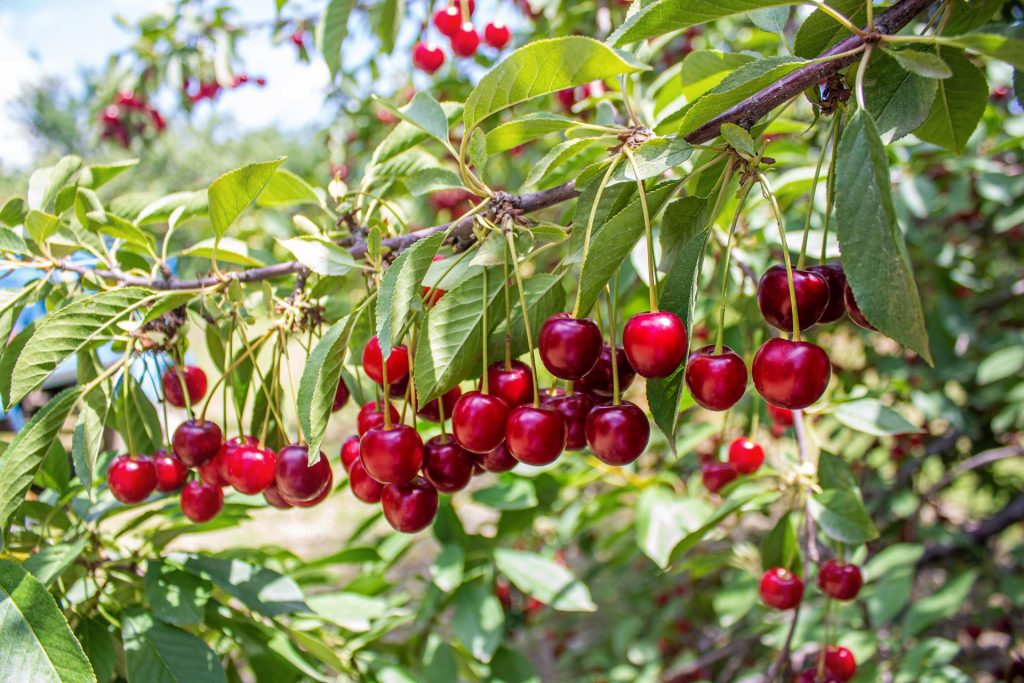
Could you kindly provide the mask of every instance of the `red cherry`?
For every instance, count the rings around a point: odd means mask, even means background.
[[[859,593],[863,584],[863,577],[859,568],[852,564],[841,564],[834,560],[828,560],[822,564],[819,572],[818,581],[820,587],[825,594],[833,598],[845,601],[854,599]]]
[[[152,460],[146,456],[120,455],[113,459],[108,469],[108,485],[115,498],[123,503],[132,504],[140,502],[148,497],[156,488],[158,481],[156,468]]]
[[[384,380],[383,371],[384,362],[378,338],[374,335],[365,346],[362,355],[362,365],[367,375],[378,384],[383,385]],[[387,360],[387,379],[390,384],[398,383],[408,375],[409,367],[408,349],[403,345],[398,345],[393,347],[392,351]]]
[[[381,403],[376,401],[364,404],[359,411],[357,418],[357,433],[361,436],[372,428],[384,425],[384,414]],[[394,406],[389,404],[388,406],[392,422],[398,422],[400,418],[398,411]]]
[[[847,282],[844,288],[844,304],[847,312],[851,320],[860,327],[870,330],[876,330],[877,328],[871,324],[861,310],[857,303],[852,290]]]
[[[648,443],[650,432],[650,425],[647,417],[641,409],[627,400],[619,405],[598,406],[594,408],[587,417],[585,427],[587,441],[596,458],[607,464],[617,466],[626,465],[633,462],[642,454]]]
[[[807,271],[817,274],[826,280],[829,290],[828,302],[817,322],[821,324],[833,323],[841,319],[846,312],[843,294],[846,287],[846,280],[844,271],[841,265],[836,264],[810,266]]]
[[[504,400],[509,406],[513,407],[531,402],[533,397],[533,375],[529,366],[518,360],[513,360],[507,370],[503,361],[488,366],[488,387],[489,393]]]
[[[296,47],[303,47],[305,43],[305,32],[301,29],[296,29],[291,36],[291,40]]]
[[[471,22],[467,21],[461,24],[453,36],[451,36],[451,46],[454,53],[462,57],[472,57],[476,52],[480,43],[480,37],[476,30]]]
[[[246,435],[233,437],[225,441],[220,447],[217,454],[211,462],[215,462],[217,464],[219,476],[222,481],[221,486],[228,486],[227,463],[227,459],[232,451],[242,446],[259,446],[259,441],[255,436]],[[210,479],[204,478],[204,481],[210,483]]]
[[[555,461],[565,448],[567,437],[567,429],[561,413],[554,409],[546,406],[536,407],[529,405],[515,407],[510,413],[506,424],[505,439],[508,450],[517,460],[526,464],[538,466],[548,464]]]
[[[505,439],[505,428],[509,413],[509,407],[502,399],[476,391],[472,391],[462,395],[454,407],[452,418],[452,429],[455,440],[466,450],[478,454],[488,453],[498,447]]]
[[[423,464],[423,442],[416,430],[406,424],[396,424],[389,430],[382,427],[370,429],[360,440],[360,459],[367,473],[376,480],[384,484],[406,482],[415,477]]]
[[[308,448],[304,445],[293,444],[282,448],[277,455],[275,473],[278,491],[291,502],[311,500],[320,494],[327,485],[330,475],[330,465],[322,452],[313,464],[308,464]]]
[[[813,404],[823,395],[831,376],[831,364],[825,351],[813,343],[775,338],[767,341],[757,350],[752,363],[752,374],[755,387],[764,399],[772,404],[792,410],[800,410]]]
[[[356,435],[350,435],[343,443],[340,455],[342,464],[346,472],[350,472],[351,464],[359,458],[360,446],[360,438]]]
[[[555,409],[561,414],[566,426],[567,436],[565,450],[570,451],[581,450],[587,446],[586,426],[587,418],[594,406],[594,402],[586,393],[575,393],[571,395],[550,396],[543,399],[543,404]]]
[[[738,437],[730,443],[728,451],[728,460],[731,467],[739,474],[751,474],[759,469],[765,458],[764,450],[759,444],[745,437]]]
[[[785,427],[792,426],[794,422],[794,418],[791,410],[773,405],[769,403],[766,405],[768,414],[776,425],[779,425]]]
[[[212,421],[199,419],[190,419],[179,425],[173,434],[172,441],[173,452],[189,467],[199,467],[215,456],[222,443],[222,435],[220,427]]]
[[[538,347],[542,361],[551,374],[562,379],[579,379],[592,370],[599,358],[603,344],[601,332],[596,323],[589,318],[577,319],[566,313],[558,313],[548,318],[543,324],[539,334]]]
[[[294,506],[283,497],[275,484],[274,484],[263,490],[263,496],[267,503],[272,506],[279,509],[289,509]]]
[[[228,481],[235,489],[244,494],[253,495],[261,492],[275,483],[276,456],[271,450],[246,445],[234,448],[226,458],[226,468]]]
[[[424,477],[441,493],[453,493],[466,487],[472,476],[474,461],[473,456],[461,447],[448,435],[439,435],[428,440],[424,448],[424,461],[423,465]]]
[[[329,469],[326,484],[318,495],[307,501],[299,501],[291,499],[286,496],[282,495],[283,499],[292,506],[304,508],[313,507],[324,501],[330,494],[333,488],[333,472]]]
[[[185,484],[188,474],[188,469],[176,455],[167,453],[163,448],[152,455],[152,460],[156,474],[156,491],[167,492],[178,490]]]
[[[101,117],[101,121],[106,124],[116,125],[120,123],[121,113],[120,108],[115,105],[109,105],[102,110]]]
[[[390,525],[398,531],[406,533],[415,533],[429,526],[436,516],[438,505],[438,495],[435,487],[422,477],[416,477],[411,481],[384,486],[381,502],[384,515]]]
[[[706,409],[717,411],[728,410],[741,399],[745,391],[748,376],[746,367],[742,359],[731,348],[723,346],[720,353],[716,354],[714,344],[698,349],[689,356],[685,372],[686,384],[697,403]]]
[[[852,652],[847,648],[840,646],[827,646],[825,654],[825,670],[826,674],[841,683],[848,681],[854,677],[857,667],[855,658]]]
[[[646,378],[664,378],[672,374],[684,359],[687,349],[687,337],[685,325],[679,317],[673,313],[665,311],[636,314],[626,323],[623,332],[623,344],[630,363],[637,373]]]
[[[495,21],[487,24],[484,31],[484,39],[490,46],[500,50],[506,46],[511,38],[511,33],[509,28],[503,23],[499,21]]]
[[[224,496],[222,488],[197,481],[191,481],[182,490],[180,502],[181,508],[186,517],[196,524],[208,521],[215,517],[222,509],[224,501]]]
[[[506,444],[502,443],[496,448],[488,453],[478,454],[476,460],[480,467],[487,472],[498,473],[512,470],[519,463],[508,451]]]
[[[213,486],[217,486],[222,488],[229,485],[224,464],[227,459],[222,455],[223,447],[217,451],[216,455],[198,468],[199,475],[203,482]]]
[[[408,388],[409,376],[407,375],[395,382],[390,382],[389,378],[388,394],[391,399],[396,400],[405,400]]]
[[[339,379],[339,381],[332,407],[332,412],[336,412],[346,405],[350,397],[350,392],[343,379]]]
[[[360,500],[366,503],[379,503],[385,486],[368,475],[360,460],[354,460],[351,465],[349,472],[350,486],[354,495]]]
[[[461,24],[461,13],[458,8],[451,6],[446,8],[437,10],[433,16],[433,22],[441,34],[450,38],[455,36],[458,31]]]
[[[161,382],[165,400],[169,403],[180,408],[186,407],[185,394],[182,387],[183,382],[188,394],[188,403],[194,405],[204,397],[207,389],[207,378],[202,369],[194,366],[187,366],[179,367],[173,366],[168,368],[162,373]]]
[[[776,567],[765,572],[760,583],[760,593],[762,601],[768,606],[780,610],[787,610],[792,609],[800,603],[803,595],[803,583],[800,578],[783,568]]]
[[[415,67],[429,74],[433,74],[444,65],[445,57],[444,52],[432,42],[418,41],[413,48],[413,63]]]
[[[838,683],[835,679],[830,676],[826,675],[820,678],[818,676],[817,665],[800,672],[795,680],[795,683]]]
[[[725,486],[736,479],[738,475],[736,471],[730,464],[712,461],[702,463],[701,469],[702,477],[702,483],[709,492],[713,493],[717,493]]]
[[[451,419],[455,406],[462,394],[461,388],[456,386],[441,397],[441,405],[438,404],[438,398],[429,402],[420,409],[417,414],[424,419],[433,422],[441,423],[441,410],[442,406],[445,420]]]
[[[783,331],[792,331],[793,325],[790,293],[785,266],[776,265],[769,268],[762,276],[758,284],[757,295],[758,304],[764,318],[771,325]],[[807,329],[815,324],[824,312],[829,302],[829,290],[827,281],[820,274],[794,268],[792,272],[794,289],[801,331]]]
[[[592,369],[574,383],[574,389],[582,390],[599,397],[606,398],[613,398],[613,384],[611,354],[611,348],[607,344],[603,346],[597,361]],[[628,389],[634,380],[636,373],[630,364],[623,347],[616,347],[616,366],[619,379],[619,388],[620,394]]]

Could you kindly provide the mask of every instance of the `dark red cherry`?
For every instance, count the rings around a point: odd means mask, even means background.
[[[156,489],[158,481],[156,468],[152,460],[146,456],[133,457],[129,455],[120,455],[113,459],[108,469],[108,485],[115,498],[123,503],[134,504],[146,499]]]
[[[832,645],[826,648],[824,662],[826,675],[841,683],[848,681],[855,676],[857,667],[855,658],[852,652],[845,647]]]
[[[484,31],[484,39],[490,46],[500,50],[506,46],[511,38],[511,32],[505,24],[499,21],[495,21],[487,24]]]
[[[360,459],[367,473],[376,480],[385,484],[406,482],[415,477],[423,464],[423,442],[416,430],[405,424],[396,424],[389,430],[382,427],[370,429],[360,440]]]
[[[745,437],[738,437],[729,444],[728,455],[729,464],[738,474],[751,474],[759,469],[765,458],[764,450],[759,444]]]
[[[462,395],[454,407],[452,419],[452,431],[457,442],[465,449],[473,453],[483,454],[492,451],[505,440],[505,427],[509,412],[508,406],[502,399],[476,391],[471,391]]]
[[[360,460],[356,460],[352,462],[349,472],[350,486],[354,495],[363,502],[368,503],[376,503],[380,502],[384,485],[375,480],[367,474]]]
[[[330,464],[322,452],[313,464],[308,464],[308,448],[304,445],[295,444],[283,447],[277,454],[275,473],[278,491],[291,502],[311,500],[320,494],[327,484],[330,477]]]
[[[472,57],[476,52],[480,43],[480,36],[471,22],[465,20],[451,37],[451,46],[454,53],[459,56],[464,57]]]
[[[841,319],[846,312],[846,308],[844,300],[844,291],[846,287],[846,278],[842,266],[837,264],[811,266],[805,270],[817,274],[825,279],[829,288],[829,299],[824,311],[818,320],[818,324],[826,324],[835,322]]]
[[[709,461],[701,464],[702,483],[709,492],[713,493],[717,493],[725,486],[736,479],[738,474],[731,464],[713,461]]]
[[[384,362],[378,338],[374,336],[367,342],[362,354],[362,363],[364,370],[369,377],[378,384],[383,385],[384,381]],[[387,379],[389,383],[397,383],[407,376],[409,369],[408,349],[403,345],[398,345],[393,347],[387,361]]]
[[[255,446],[244,445],[233,449],[226,457],[226,468],[228,481],[235,489],[244,494],[253,495],[261,492],[275,483],[276,457],[273,451]]]
[[[460,386],[456,386],[441,396],[441,405],[439,405],[437,398],[429,402],[418,411],[418,415],[424,419],[433,422],[441,423],[441,410],[442,406],[445,420],[449,420],[453,413],[455,406],[462,394]]]
[[[350,397],[350,392],[343,379],[339,379],[339,381],[332,407],[332,412],[336,412],[346,405]]]
[[[413,62],[414,66],[429,74],[433,74],[444,65],[445,57],[444,53],[438,46],[431,42],[420,41],[415,44],[413,51]]]
[[[405,400],[408,389],[409,376],[407,375],[395,382],[389,382],[388,393],[389,397],[394,400]]]
[[[638,374],[646,378],[663,378],[673,374],[685,357],[687,349],[687,337],[685,325],[681,319],[673,313],[664,311],[636,314],[626,322],[623,332],[623,344],[629,362]]]
[[[857,303],[852,290],[847,282],[844,289],[844,304],[847,312],[851,320],[860,327],[870,330],[876,330],[877,328],[871,324],[861,310]]]
[[[452,5],[446,8],[438,9],[433,16],[433,21],[440,33],[448,37],[453,37],[458,30],[462,22],[461,11]]]
[[[792,309],[789,288],[785,266],[776,265],[769,268],[762,276],[758,284],[757,295],[758,304],[764,318],[771,325],[783,331],[793,331]],[[820,274],[793,268],[794,289],[799,319],[800,329],[804,330],[814,325],[823,314],[829,302],[829,289],[827,281]]]
[[[180,502],[182,511],[188,519],[195,523],[201,523],[211,520],[221,511],[224,501],[223,490],[219,487],[204,483],[200,481],[190,481],[182,490]]]
[[[602,349],[597,361],[590,371],[574,383],[574,389],[581,390],[602,398],[613,398],[613,385],[611,355],[611,348],[606,344]],[[625,351],[621,346],[616,348],[616,365],[619,378],[619,387],[620,395],[627,390],[634,380],[636,373],[630,364]]]
[[[381,403],[376,401],[364,404],[359,411],[357,418],[357,431],[360,436],[366,433],[369,429],[382,426],[384,423],[384,414]],[[397,410],[393,405],[389,404],[389,410],[392,422],[398,422],[400,418]]]
[[[212,421],[199,419],[190,419],[179,425],[172,436],[172,447],[175,454],[189,467],[199,467],[214,457],[217,453],[222,443],[222,435],[220,427]]]
[[[183,408],[188,404],[194,405],[204,397],[207,389],[207,379],[203,370],[194,366],[171,366],[164,370],[161,380],[165,400],[176,407]],[[185,393],[183,389],[183,383],[188,395],[188,403],[186,403]]]
[[[487,472],[498,473],[512,470],[519,462],[509,453],[505,443],[502,443],[495,449],[487,453],[477,455],[476,460],[480,467]]]
[[[267,503],[272,506],[279,509],[289,509],[293,507],[281,494],[275,483],[272,485],[263,490],[263,496]]]
[[[501,398],[511,407],[531,402],[533,398],[533,375],[529,366],[518,360],[513,360],[507,370],[503,361],[488,366],[488,390],[490,394]]]
[[[203,482],[214,486],[222,487],[230,485],[226,475],[226,468],[224,464],[227,458],[222,454],[223,446],[215,456],[198,468],[199,475]]]
[[[765,605],[780,610],[787,610],[795,608],[801,601],[803,594],[803,581],[791,572],[783,568],[777,567],[765,572],[760,583],[760,592],[761,598]]]
[[[304,508],[313,507],[324,501],[330,494],[333,488],[333,472],[328,469],[328,476],[326,484],[318,495],[307,501],[302,501],[294,500],[282,495],[282,498],[292,506]]]
[[[587,417],[585,426],[587,442],[596,457],[607,465],[621,466],[634,462],[643,452],[647,446],[650,434],[650,425],[647,417],[641,409],[633,403],[627,401],[617,405],[599,406],[594,408]]]
[[[786,427],[792,426],[794,422],[794,418],[791,410],[773,405],[769,403],[766,407],[769,415],[774,423],[781,426]]]
[[[715,345],[708,345],[701,348],[691,354],[688,359],[685,374],[686,384],[697,403],[706,409],[717,411],[728,410],[741,399],[745,391],[748,376],[746,367],[741,357],[728,347],[723,346],[720,353],[715,354]]]
[[[771,404],[792,410],[800,410],[813,404],[823,395],[831,376],[831,364],[825,351],[813,343],[775,338],[767,341],[757,350],[752,363],[752,374],[754,385],[762,397]]]
[[[578,392],[571,395],[559,395],[547,397],[542,401],[544,405],[552,407],[561,414],[565,423],[567,435],[565,450],[570,451],[581,450],[587,446],[586,425],[587,418],[594,406],[593,400],[585,393]]]
[[[188,468],[177,456],[168,453],[163,448],[152,455],[152,461],[156,474],[156,490],[162,492],[168,492],[180,489],[186,482],[188,475]]]
[[[835,679],[826,675],[819,678],[817,666],[816,665],[800,672],[794,680],[797,683],[838,683]]]
[[[390,525],[398,531],[406,533],[415,533],[429,526],[436,516],[438,505],[438,496],[436,488],[422,477],[416,477],[411,481],[384,486],[381,502],[384,515]]]
[[[545,406],[537,407],[530,405],[521,405],[512,410],[506,423],[505,442],[510,454],[519,461],[526,464],[538,466],[552,463],[563,451],[568,437],[565,422],[558,410]]]
[[[834,560],[828,560],[822,564],[819,572],[818,581],[820,587],[825,594],[833,598],[846,601],[854,599],[859,593],[863,584],[863,577],[859,568],[852,564],[842,564]]]
[[[588,318],[573,318],[569,313],[559,313],[548,318],[542,326],[539,335],[538,346],[542,362],[551,374],[559,378],[572,380],[581,378],[592,369],[598,360],[603,344],[601,332],[596,323]]]
[[[449,435],[437,435],[426,442],[424,449],[423,473],[426,478],[440,493],[453,493],[466,487],[472,476],[474,463],[474,457],[462,448]]]
[[[340,455],[342,464],[346,472],[350,472],[351,464],[359,458],[360,446],[360,436],[352,435],[345,439],[342,446]]]

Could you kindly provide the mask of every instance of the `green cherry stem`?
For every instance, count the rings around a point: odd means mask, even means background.
[[[524,325],[528,348],[529,359],[533,376],[534,407],[540,407],[540,400],[538,384],[538,373],[535,358],[533,336],[530,327],[528,308],[525,297],[524,288],[518,262],[518,258],[511,229],[507,229],[504,234],[511,254],[513,267],[523,316]]]
[[[782,215],[770,183],[764,174],[758,173],[757,177],[766,198],[769,202],[778,225],[788,282],[793,322],[793,341],[800,341],[800,328],[793,276],[793,271]]]
[[[866,48],[862,57],[856,74],[855,87],[856,99],[858,107],[862,112],[867,110],[864,92],[864,78],[867,66],[871,56],[874,45],[869,43]]]
[[[753,186],[753,182],[746,182],[741,189],[737,207],[729,228],[723,261],[723,266],[721,300],[718,319],[718,327],[714,352],[717,356],[722,353],[725,324],[725,317],[729,283],[729,271],[735,232],[747,197]]]
[[[829,172],[826,182],[826,202],[820,260],[820,264],[825,264],[827,257],[827,241],[829,232],[831,216],[835,198],[835,176],[838,146],[841,138],[842,128],[842,111],[835,113],[835,132],[830,161]]]
[[[503,284],[505,307],[505,348],[504,369],[507,371],[511,370],[511,294],[509,284],[509,252],[507,245],[503,245]]]
[[[797,266],[799,268],[803,268],[805,264],[806,254],[809,236],[811,220],[818,183],[830,141],[834,140],[836,132],[838,117],[835,116],[821,149],[816,166],[809,196],[807,215],[806,214],[800,253]]]
[[[621,155],[616,155],[612,159],[596,191],[591,207],[585,232],[584,239],[581,264],[585,266],[588,257],[593,227],[598,208],[605,189],[621,159]],[[582,277],[578,284],[576,297],[572,313],[572,318],[579,318],[582,293]]]
[[[485,395],[489,393],[488,374],[488,305],[489,301],[488,292],[488,272],[486,267],[484,267],[481,274],[482,278],[482,309],[481,320],[482,368],[481,383],[482,391]]]
[[[614,290],[606,285],[608,300],[609,330],[609,337],[613,393],[613,405],[617,406],[621,404],[619,378],[617,370],[617,346],[616,342],[617,332],[616,312],[619,281],[618,271],[617,270],[613,282]]]
[[[657,278],[654,252],[653,235],[651,221],[645,188],[633,155],[627,146],[623,146],[622,151],[628,160],[634,174],[639,194],[644,222],[647,251],[649,306],[651,312],[658,312]]]

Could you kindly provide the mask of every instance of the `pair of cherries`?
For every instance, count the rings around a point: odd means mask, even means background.
[[[826,647],[823,658],[823,671],[820,677],[817,664],[800,672],[796,679],[796,683],[844,683],[854,677],[857,669],[856,660],[853,654],[847,647],[831,645]],[[817,662],[819,658],[815,657],[813,661]]]
[[[768,606],[778,610],[787,610],[795,608],[803,598],[804,586],[803,581],[796,575],[784,568],[776,567],[765,572],[760,583],[760,593],[762,601]],[[819,586],[826,595],[837,600],[847,601],[856,598],[863,585],[863,575],[856,565],[840,563],[834,560],[828,560],[820,568],[818,578]]]
[[[757,471],[764,462],[765,454],[761,445],[745,437],[738,437],[729,444],[727,462],[720,462],[713,460],[708,460],[702,464],[701,469],[703,486],[711,493],[717,493],[725,486],[735,480],[738,476],[751,474]]]

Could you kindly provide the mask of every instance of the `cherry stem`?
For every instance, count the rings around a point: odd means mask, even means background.
[[[858,108],[862,111],[867,111],[866,102],[864,92],[864,78],[866,71],[874,46],[873,44],[868,43],[862,57],[856,73],[855,86],[855,92]]]
[[[504,273],[503,285],[505,305],[505,351],[504,368],[507,372],[511,370],[511,294],[509,284],[509,252],[506,244],[503,249],[503,275]]]
[[[732,236],[738,221],[739,214],[744,202],[740,200],[727,237],[725,257],[725,267],[723,273],[723,290],[718,333],[715,354],[720,353],[723,334],[725,302],[728,280],[728,266],[731,253]],[[708,231],[713,230],[714,224],[725,196],[728,191],[729,185],[735,166],[734,160],[730,159],[723,174],[718,180],[715,187],[717,191],[716,200],[708,219]],[[746,198],[746,192],[742,196]]]
[[[297,408],[298,404],[297,395],[293,378],[293,374],[288,346],[288,336],[282,331],[280,335],[280,345],[285,359],[286,367],[286,372],[289,388],[289,393],[292,404]],[[305,444],[304,435],[300,419],[296,419],[296,425],[298,433],[298,444]]]
[[[228,348],[228,358],[234,357],[234,339],[237,329],[237,323],[238,321],[236,311],[232,307],[231,318],[231,323],[229,331]],[[238,428],[238,435],[242,437],[244,428],[243,425],[243,416],[241,410],[236,410],[236,420]],[[227,391],[227,385],[225,385],[225,398]],[[226,412],[226,403],[225,410]]]
[[[644,184],[632,153],[625,144],[622,149],[629,162],[635,177],[639,195],[644,222],[647,251],[649,306],[651,312],[658,312],[657,280],[652,228]]]
[[[829,232],[831,216],[835,198],[835,176],[838,146],[841,138],[843,113],[838,111],[835,115],[835,132],[830,161],[829,172],[826,182],[826,203],[821,250],[820,263],[825,264],[827,257],[827,240]]]
[[[247,345],[247,351],[236,359],[228,366],[210,389],[209,394],[204,404],[199,417],[199,421],[205,421],[205,416],[215,392],[224,381],[241,363],[252,355],[254,346],[257,349],[274,334],[276,329],[272,328],[262,335],[251,348]],[[252,363],[255,367],[255,358]],[[186,390],[185,395],[189,395]]]
[[[619,380],[617,368],[617,348],[616,339],[617,335],[616,312],[617,295],[619,282],[618,272],[617,270],[613,280],[614,292],[610,287],[606,286],[608,298],[609,324],[609,337],[613,393],[613,405],[618,406],[621,402]]]
[[[617,155],[611,159],[611,161],[597,189],[592,203],[584,236],[584,241],[582,255],[581,267],[585,265],[588,257],[592,233],[593,226],[598,208],[605,189],[618,164],[621,160],[621,156]],[[572,313],[572,318],[578,318],[580,311],[582,291],[582,277],[577,288],[577,293],[574,306]]]
[[[482,364],[481,387],[484,394],[489,394],[488,369],[488,345],[489,341],[488,328],[488,306],[489,302],[488,291],[488,272],[486,266],[482,270],[482,311],[481,322]]]
[[[412,414],[411,418],[414,427],[416,423],[417,397],[413,369],[415,365],[416,331],[418,329],[414,326],[413,331],[410,336],[409,355],[409,375],[408,388],[409,398],[406,403],[407,407],[411,403]],[[406,406],[403,406],[402,422],[404,423],[404,411]],[[438,404],[441,405],[441,398],[438,396]]]
[[[811,219],[813,212],[817,188],[821,172],[828,148],[829,143],[833,138],[836,132],[838,118],[833,118],[832,124],[822,146],[816,166],[809,196],[807,215],[806,215],[800,252],[797,267],[802,268],[804,267],[809,236]]]
[[[518,263],[518,258],[511,230],[505,232],[506,240],[511,254],[521,307],[523,314],[524,325],[528,348],[529,359],[533,376],[534,407],[540,407],[538,380],[538,375],[535,357],[533,339],[525,296],[523,284]]]
[[[829,635],[829,619],[833,601],[831,597],[826,597],[823,613],[822,624],[824,646],[819,652],[817,659],[817,679],[824,680],[825,674],[825,660],[827,648],[831,643]]]
[[[125,436],[128,443],[129,452],[133,457],[137,454],[134,443],[131,424],[129,417],[131,398],[131,384],[133,380],[131,373],[130,350],[130,346],[128,351],[125,355],[125,365],[122,377],[123,386],[122,391],[122,403],[125,419]]]
[[[757,178],[772,208],[779,230],[788,283],[793,325],[793,341],[800,341],[800,329],[792,267],[786,235],[781,212],[769,182],[764,174],[758,173]]]
[[[725,324],[725,319],[729,282],[729,273],[733,243],[733,239],[745,201],[753,185],[752,182],[746,182],[742,188],[737,207],[730,226],[727,238],[723,262],[722,286],[721,299],[718,321],[718,327],[714,353],[718,355],[722,353]],[[723,186],[723,193],[728,185],[728,178]]]

